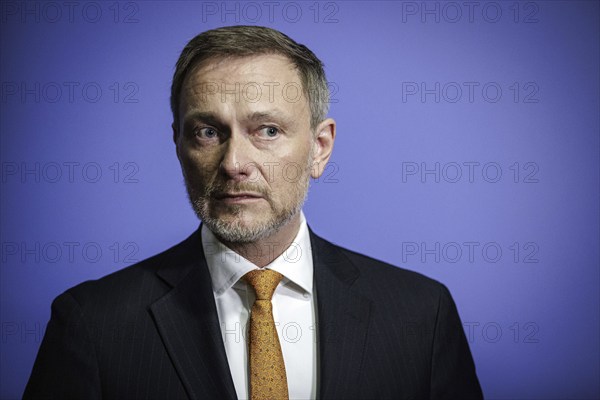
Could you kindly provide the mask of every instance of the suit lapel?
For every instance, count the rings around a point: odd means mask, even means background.
[[[370,301],[351,287],[359,277],[359,271],[335,246],[317,236],[310,230],[315,279],[317,304],[319,348],[319,398],[355,398],[360,391],[359,381],[369,321]]]
[[[166,265],[157,272],[160,277],[173,288],[166,294],[150,306],[160,336],[190,399],[221,398],[226,399],[237,398],[231,376],[221,335],[216,307],[209,273],[204,256],[199,229],[180,245],[179,250]]]
[[[222,339],[210,276],[203,252],[199,229],[177,248],[176,254],[157,273],[172,289],[164,296],[149,306],[160,336],[190,399],[218,398],[231,399],[237,398]],[[359,272],[337,247],[315,235],[309,227],[312,250],[317,300],[319,370],[319,399],[356,397],[360,390],[359,381],[369,321],[370,301],[351,287],[359,277]]]

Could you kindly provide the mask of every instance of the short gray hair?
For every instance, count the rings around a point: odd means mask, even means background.
[[[294,65],[299,74],[304,94],[307,97],[310,109],[311,129],[315,129],[318,124],[326,118],[329,105],[329,92],[323,64],[310,49],[278,31],[267,27],[238,25],[219,28],[203,32],[190,40],[183,50],[177,62],[171,88],[171,108],[175,124],[179,124],[179,114],[180,96],[183,84],[187,74],[195,66],[207,60],[228,57],[242,57],[269,54],[276,54],[284,56]]]

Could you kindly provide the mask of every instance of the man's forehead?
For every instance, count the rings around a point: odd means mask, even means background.
[[[226,103],[237,108],[241,106],[254,110],[266,107],[272,109],[276,104],[289,113],[307,112],[308,103],[297,71],[292,63],[286,57],[275,54],[268,54],[259,56],[228,58],[219,58],[210,60],[194,67],[187,76],[182,91],[182,109],[191,109],[222,108]]]
[[[242,84],[255,81],[258,78],[275,78],[284,79],[290,81],[300,82],[300,78],[295,66],[287,57],[277,54],[260,54],[262,55],[245,56],[215,57],[207,59],[191,68],[186,77],[186,83],[190,86],[194,86],[203,82],[210,81],[214,81],[228,83],[238,83]]]

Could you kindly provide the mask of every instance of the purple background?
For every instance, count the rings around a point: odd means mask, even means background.
[[[334,92],[330,115],[338,121],[338,134],[331,166],[318,182],[314,182],[304,211],[314,231],[338,244],[443,281],[453,293],[468,335],[483,389],[487,398],[599,398],[599,3],[595,1],[475,2],[471,11],[463,2],[276,2],[271,16],[265,3],[190,2],[75,2],[71,9],[62,2],[1,2],[1,250],[1,399],[20,398],[42,337],[54,297],[77,283],[104,275],[161,251],[185,238],[199,224],[188,204],[170,130],[169,90],[174,64],[183,45],[197,33],[220,25],[253,24],[272,26],[311,48],[324,62]]]

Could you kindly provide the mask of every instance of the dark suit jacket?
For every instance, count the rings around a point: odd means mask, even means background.
[[[184,241],[160,254],[98,280],[85,282],[64,292],[52,303],[52,314],[24,395],[25,399],[47,398],[64,399],[233,399],[236,395],[228,365],[199,229]],[[317,236],[310,230],[317,298],[318,338],[318,397],[324,399],[419,399],[432,398],[461,399],[482,397],[472,358],[454,302],[445,286],[422,275],[392,266],[334,245]]]

